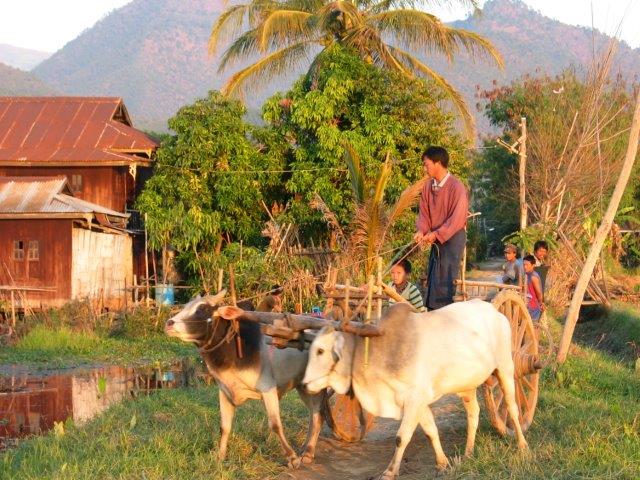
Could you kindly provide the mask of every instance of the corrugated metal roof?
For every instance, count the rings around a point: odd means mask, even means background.
[[[158,144],[141,131],[133,128],[122,99],[114,97],[0,97],[0,165],[21,165],[38,164],[57,165],[76,164],[123,165],[131,163],[146,163]]]
[[[78,214],[79,217],[83,217],[87,214],[100,214],[127,219],[128,215],[73,197],[67,183],[66,176],[57,177],[0,177],[0,214]]]

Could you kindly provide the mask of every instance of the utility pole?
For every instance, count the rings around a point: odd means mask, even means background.
[[[567,357],[585,292],[604,243],[608,235],[625,189],[632,172],[633,166],[637,155],[640,135],[640,94],[638,94],[631,126],[627,150],[624,162],[606,211],[592,243],[586,260],[576,285],[566,318],[557,356],[558,363],[564,363]]]
[[[524,230],[527,226],[528,220],[528,206],[526,202],[526,195],[525,178],[527,151],[526,147],[527,137],[527,124],[526,117],[521,117],[520,126],[520,136],[513,144],[509,145],[501,139],[497,139],[497,143],[504,147],[510,152],[519,156],[519,194],[520,216],[520,230]]]

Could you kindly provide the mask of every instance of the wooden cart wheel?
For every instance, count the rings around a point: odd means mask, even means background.
[[[326,422],[333,432],[337,439],[347,442],[356,442],[360,441],[373,425],[375,417],[363,410],[355,396],[347,394],[346,395],[334,393],[328,395],[323,406],[323,415]]]
[[[510,320],[512,334],[512,352],[515,369],[515,386],[516,400],[519,411],[519,420],[522,431],[526,431],[532,422],[538,398],[539,374],[540,365],[538,345],[538,340],[533,323],[523,299],[520,294],[512,290],[503,290],[494,297],[492,304]],[[491,423],[501,435],[514,435],[511,421],[508,417],[506,404],[502,390],[496,377],[492,375],[484,384],[484,394],[485,402]]]

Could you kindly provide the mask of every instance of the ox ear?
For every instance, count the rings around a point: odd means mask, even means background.
[[[215,306],[219,304],[221,300],[225,297],[227,292],[226,289],[221,289],[218,293],[204,297],[205,302],[213,306]]]
[[[243,309],[235,306],[222,306],[217,309],[216,314],[227,320],[235,320],[241,317],[245,313]]]
[[[336,364],[342,357],[343,352],[345,344],[345,339],[343,334],[336,332],[335,336],[334,334],[335,340],[332,349],[332,356]]]

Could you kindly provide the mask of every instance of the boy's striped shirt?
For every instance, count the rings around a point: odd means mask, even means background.
[[[401,295],[403,298],[407,299],[409,303],[419,311],[421,312],[425,311],[422,295],[420,291],[417,286],[410,282],[407,282],[407,285]],[[392,299],[389,299],[389,305],[391,305],[397,302]],[[388,285],[393,288],[393,282]]]

